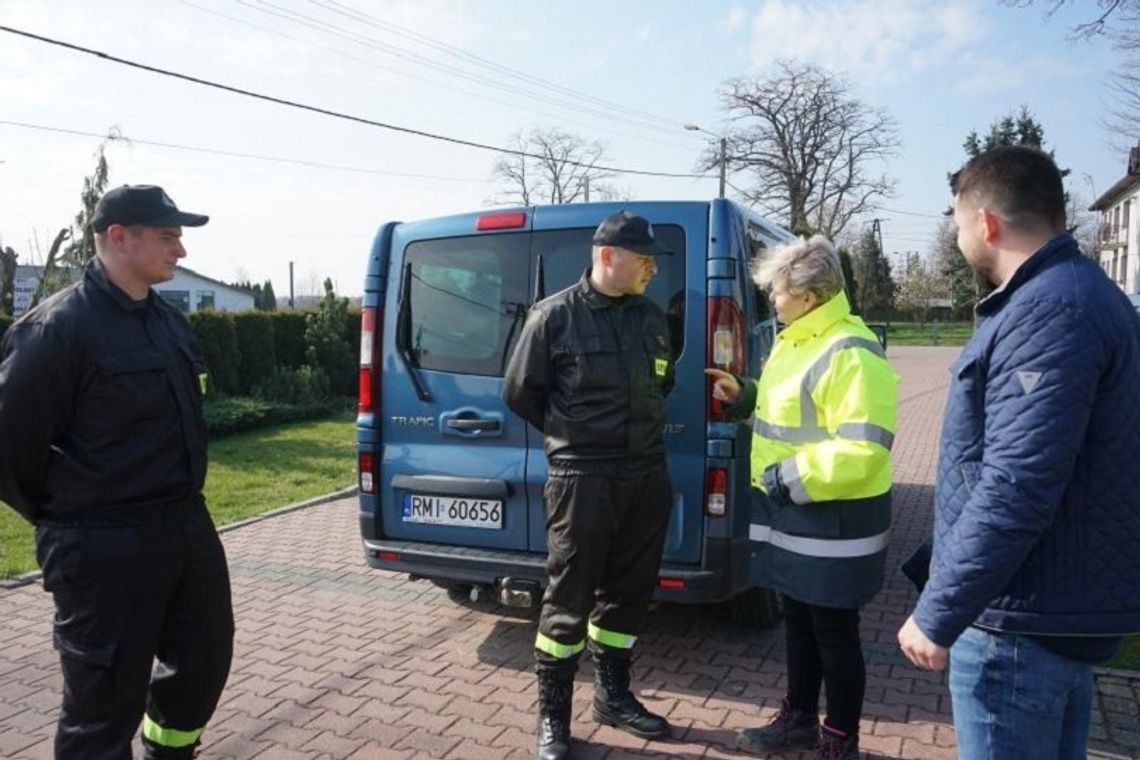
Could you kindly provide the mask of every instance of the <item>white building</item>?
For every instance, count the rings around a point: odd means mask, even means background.
[[[243,311],[255,309],[254,298],[252,293],[205,276],[184,267],[177,267],[175,276],[172,280],[154,286],[154,290],[170,303],[187,313],[204,308],[212,308],[219,311]],[[42,266],[19,265],[16,271],[14,286],[13,312],[17,317],[28,308],[42,272]]]
[[[187,313],[210,307],[218,311],[246,311],[255,309],[254,295],[247,291],[207,277],[187,268],[179,266],[173,279],[152,287],[166,300]]]
[[[1130,150],[1126,174],[1090,206],[1090,210],[1100,212],[1099,241],[1099,262],[1104,270],[1125,292],[1130,294],[1140,292],[1140,276],[1138,272],[1140,261],[1140,144]]]

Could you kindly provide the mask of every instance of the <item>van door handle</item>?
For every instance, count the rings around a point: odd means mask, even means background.
[[[500,420],[494,419],[453,419],[447,420],[446,424],[449,428],[461,431],[490,431],[500,429],[501,425]]]

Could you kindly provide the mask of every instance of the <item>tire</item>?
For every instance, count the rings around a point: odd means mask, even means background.
[[[749,588],[723,603],[728,620],[735,625],[752,628],[770,628],[778,624],[782,619],[782,609],[778,595],[775,591],[765,588]]]

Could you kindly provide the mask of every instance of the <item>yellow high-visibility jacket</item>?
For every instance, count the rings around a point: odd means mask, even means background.
[[[745,391],[730,413],[755,398],[751,450],[751,480],[757,490],[765,491],[765,470],[776,467],[788,498],[757,498],[749,533],[759,556],[758,577],[776,589],[806,603],[835,607],[857,607],[869,600],[881,587],[889,537],[891,473],[890,452],[896,427],[898,377],[887,362],[881,344],[860,318],[851,314],[846,295],[842,292],[788,326],[779,337],[758,381],[745,381]]]

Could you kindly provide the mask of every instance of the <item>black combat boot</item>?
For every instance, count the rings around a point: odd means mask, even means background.
[[[570,726],[572,707],[573,684],[576,662],[554,667],[545,667],[540,663],[537,669],[539,705],[539,715],[536,750],[536,760],[564,760],[570,757]]]
[[[593,719],[601,724],[615,727],[645,739],[659,739],[670,737],[670,726],[665,718],[649,712],[630,690],[630,653],[623,651],[614,651],[607,649],[603,651],[594,650],[595,676],[595,694],[593,706]]]

